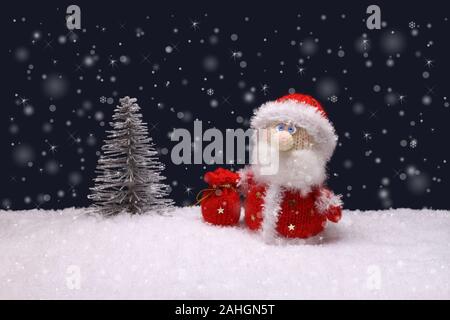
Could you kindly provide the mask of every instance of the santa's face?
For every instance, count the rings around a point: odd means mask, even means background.
[[[253,170],[256,177],[261,181],[265,183],[273,183],[291,189],[295,189],[305,193],[309,192],[313,186],[322,184],[326,177],[326,161],[314,147],[315,146],[313,137],[304,128],[296,126],[291,123],[274,123],[259,132],[258,137],[255,142],[257,144],[253,151],[253,159],[257,159],[253,165]]]
[[[269,127],[269,130],[266,132],[269,134],[268,139],[271,144],[278,144],[278,150],[282,152],[286,152],[294,150],[312,149],[314,142],[313,138],[309,135],[306,129],[298,127],[293,124],[289,123],[276,123]]]

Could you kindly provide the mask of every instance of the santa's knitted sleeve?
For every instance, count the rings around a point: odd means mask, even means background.
[[[321,187],[318,191],[317,197],[315,201],[315,206],[319,213],[326,215],[329,220],[333,222],[337,222],[341,219],[342,215],[342,206],[343,204],[341,200],[341,195],[335,195],[332,191],[325,187]]]

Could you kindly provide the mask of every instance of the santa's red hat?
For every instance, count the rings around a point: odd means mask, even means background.
[[[313,148],[323,156],[327,160],[331,158],[337,143],[337,137],[334,128],[321,104],[311,96],[303,94],[294,93],[282,97],[274,101],[267,102],[255,111],[254,115],[251,120],[251,128],[256,129],[266,128],[277,122],[289,122],[299,127],[306,129],[309,134],[313,137],[315,142]]]

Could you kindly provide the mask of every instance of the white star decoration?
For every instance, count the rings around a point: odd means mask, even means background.
[[[288,227],[289,231],[294,231],[295,227],[295,225],[291,224],[289,224]]]
[[[221,207],[217,209],[217,213],[219,214],[223,214],[224,212],[224,208]]]

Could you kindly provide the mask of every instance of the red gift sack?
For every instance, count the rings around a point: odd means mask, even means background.
[[[219,168],[214,171],[206,173],[204,179],[206,183],[208,183],[209,187],[201,191],[198,196],[201,207],[202,214],[205,221],[217,225],[235,225],[239,222],[240,214],[240,197],[236,185],[239,179],[239,175],[238,174],[222,168]]]

